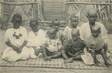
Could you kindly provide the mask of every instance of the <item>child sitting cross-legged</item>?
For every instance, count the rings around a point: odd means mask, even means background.
[[[43,55],[45,60],[49,60],[53,59],[58,58],[61,56],[61,52],[62,46],[61,42],[56,36],[57,30],[52,28],[49,30],[48,30],[47,34],[48,38],[45,45],[43,47]]]
[[[84,42],[80,39],[79,31],[77,30],[75,30],[71,32],[72,39],[64,41],[63,44],[64,49],[62,51],[62,56],[64,57],[65,61],[65,63],[70,63],[74,61],[75,60],[81,60],[81,54],[83,54],[83,50],[85,46]]]

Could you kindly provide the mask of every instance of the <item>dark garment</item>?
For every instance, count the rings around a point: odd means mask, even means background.
[[[55,54],[55,52],[51,52],[46,48],[45,47],[46,53],[47,56],[51,56]]]
[[[83,50],[85,46],[84,42],[80,39],[76,39],[78,40],[73,41],[75,40],[69,40],[64,42],[64,49],[67,55],[70,56],[77,56],[81,54],[82,52],[83,54]]]
[[[90,47],[86,49],[90,52],[93,51],[97,54],[99,54],[103,51],[101,50],[104,50],[106,54],[107,50],[107,44],[105,44],[100,48],[90,48]]]
[[[47,57],[51,57],[52,59],[61,58],[62,58],[62,56],[61,51],[54,52],[50,52],[46,47],[45,50],[44,50],[46,54]]]

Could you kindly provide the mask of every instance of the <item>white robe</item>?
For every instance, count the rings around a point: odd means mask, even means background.
[[[89,37],[90,35],[91,37],[91,32],[89,22],[85,23],[80,26],[80,36],[82,40],[88,39]],[[95,27],[100,27],[101,29],[101,36],[103,39],[107,39],[107,31],[104,25],[98,22],[96,22]]]
[[[17,29],[12,28],[8,29],[5,34],[5,42],[8,41],[12,42],[10,43],[17,47],[20,47],[24,42],[25,41],[27,40],[27,32],[25,28],[23,27],[21,27]],[[15,50],[14,51],[12,47],[6,46],[7,47],[3,53],[2,58],[9,61],[16,61],[21,59],[25,60],[30,58],[34,55],[32,53],[33,49],[29,48],[28,49],[25,45],[23,48],[21,53],[17,53]],[[19,38],[15,37],[18,36],[19,36]]]

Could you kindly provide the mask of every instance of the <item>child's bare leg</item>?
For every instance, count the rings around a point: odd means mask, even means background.
[[[40,51],[39,49],[34,49],[35,55],[38,56]]]
[[[101,52],[101,54],[104,60],[106,66],[107,64],[107,66],[111,64],[108,62],[108,59],[107,54],[105,49],[102,49]]]
[[[73,61],[73,57],[69,58],[66,53],[65,50],[62,50],[62,55],[65,60],[65,63],[72,63]]]
[[[74,61],[73,57],[67,59],[66,58],[65,63],[72,63]]]
[[[54,58],[59,58],[61,56],[61,52],[57,52],[53,55],[49,57],[56,59]]]
[[[98,62],[98,59],[97,61],[95,50],[91,50],[91,54],[93,58],[95,64],[99,63]]]
[[[79,55],[75,57],[72,58],[75,60],[82,60],[81,57],[81,55]]]
[[[51,60],[51,57],[47,55],[47,51],[48,52],[46,48],[42,48],[41,50],[44,60]]]
[[[65,51],[65,50],[60,51],[62,52],[62,56],[65,60],[69,58],[68,57]]]
[[[47,56],[46,49],[44,48],[42,48],[42,52],[44,58],[45,57]]]

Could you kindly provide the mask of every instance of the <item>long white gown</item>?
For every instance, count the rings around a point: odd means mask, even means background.
[[[4,51],[2,57],[4,59],[8,61],[13,61],[22,60],[20,59],[25,60],[31,58],[34,56],[33,52],[35,51],[31,48],[27,48],[29,47],[24,46],[21,53],[17,53],[15,50],[14,51],[12,47],[6,46],[7,47]],[[17,47],[20,47],[24,42],[25,41],[27,40],[27,32],[25,28],[23,27],[21,27],[17,29],[12,28],[8,29],[5,34],[5,41],[10,41],[11,43],[12,44]]]

